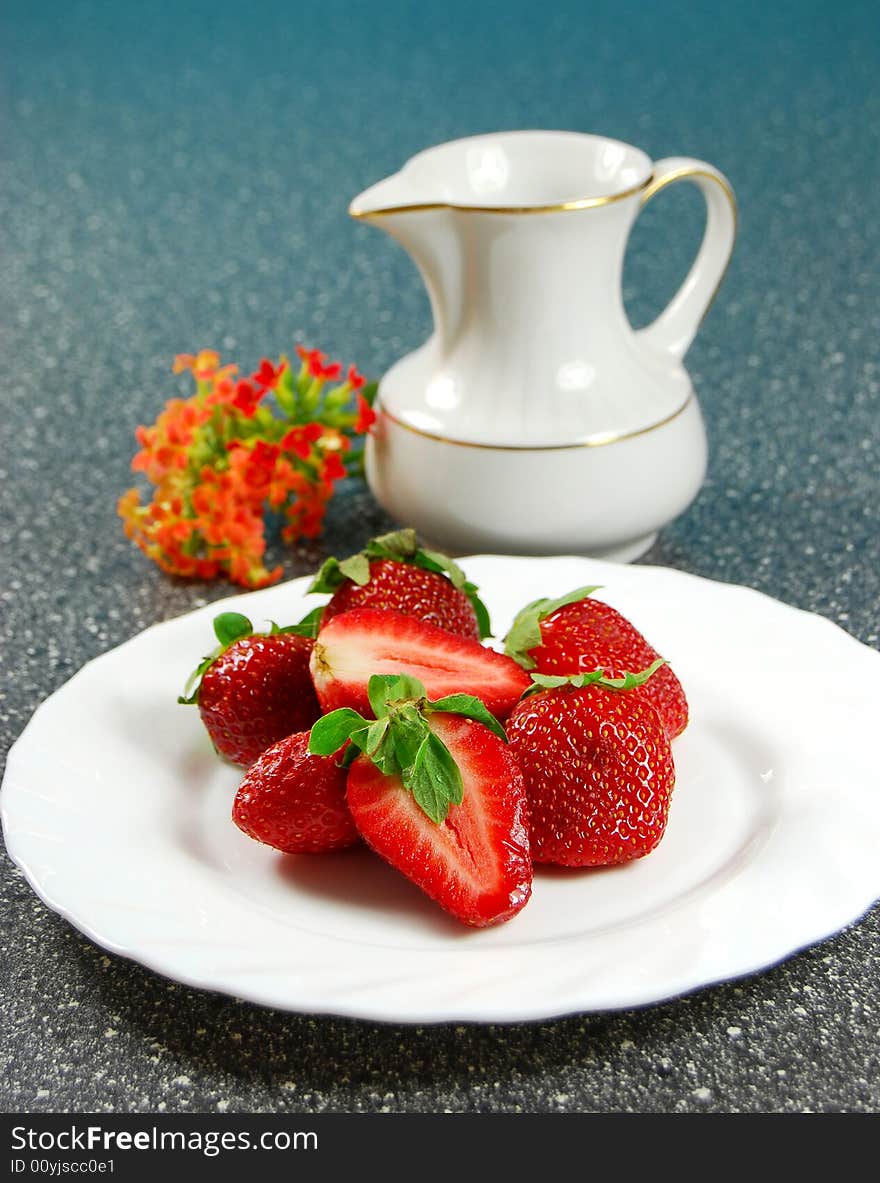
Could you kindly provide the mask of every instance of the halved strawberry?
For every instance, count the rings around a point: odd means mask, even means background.
[[[600,668],[610,677],[620,677],[627,671],[643,669],[660,656],[636,627],[610,604],[591,596],[597,587],[583,587],[556,599],[539,599],[528,605],[519,612],[505,640],[505,652],[527,669],[550,675],[573,675]],[[670,666],[665,663],[637,693],[656,709],[671,739],[682,733],[688,724],[688,704],[682,685]]]
[[[530,898],[532,877],[523,776],[503,739],[504,730],[477,699],[461,694],[434,702],[426,700],[424,686],[411,676],[370,678],[369,698],[377,719],[368,719],[347,708],[324,717],[312,730],[311,750],[323,753],[337,747],[341,738],[351,739],[350,751],[361,750],[348,772],[347,801],[354,823],[367,844],[455,917],[469,925],[480,927],[509,920]]]
[[[487,648],[475,640],[457,637],[436,626],[392,610],[361,608],[334,617],[318,634],[310,661],[311,674],[320,704],[325,712],[346,706],[362,712],[369,707],[368,685],[371,674],[411,674],[423,682],[430,697],[439,698],[457,691],[478,697],[493,715],[504,719],[531,681],[522,668],[513,659]]]
[[[323,853],[343,849],[359,842],[359,836],[346,804],[345,793],[347,772],[335,754],[320,756],[309,753],[309,732],[297,732],[281,740],[264,751],[248,770],[239,787],[234,801],[232,815],[234,823],[252,838],[285,853]]]

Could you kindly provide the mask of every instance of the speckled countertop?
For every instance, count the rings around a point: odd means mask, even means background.
[[[424,145],[480,130],[534,126],[600,131],[639,144],[655,157],[683,153],[713,160],[733,179],[741,206],[741,237],[723,290],[687,360],[706,414],[712,449],[709,476],[698,499],[643,560],[750,586],[831,618],[868,645],[880,645],[880,313],[876,200],[880,163],[876,20],[872,3],[748,5],[642,4],[410,3],[162,3],[140,6],[9,0],[3,10],[0,325],[3,336],[0,507],[3,752],[40,702],[90,659],[151,624],[228,593],[226,585],[190,585],[164,578],[124,539],[113,505],[128,482],[134,425],[152,419],[175,385],[167,370],[174,352],[212,345],[247,365],[305,339],[376,374],[426,335],[430,312],[418,277],[399,249],[346,217],[347,200]],[[0,862],[0,1106],[9,1111],[726,1111],[877,1110],[880,1102],[880,912],[763,974],[648,1009],[514,1026],[401,1027],[270,1012],[175,985],[95,947],[39,902],[4,853]],[[671,190],[649,208],[635,230],[624,279],[634,320],[647,321],[680,276],[699,236],[698,196]],[[346,553],[387,523],[364,488],[354,487],[334,502],[324,543],[283,553],[287,575],[309,571],[325,553]]]

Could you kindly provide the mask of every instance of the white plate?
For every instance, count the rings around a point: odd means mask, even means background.
[[[872,741],[880,718],[880,657],[831,623],[745,588],[719,584],[668,569],[620,566],[574,558],[537,559],[479,556],[462,561],[489,604],[499,637],[524,602],[596,582],[670,660],[688,691],[692,724],[674,746],[677,779],[666,836],[651,856],[623,867],[598,871],[537,870],[532,899],[520,915],[498,928],[474,932],[453,921],[405,880],[364,850],[329,856],[280,856],[243,836],[229,819],[238,772],[216,760],[195,710],[175,703],[191,668],[212,644],[211,620],[220,609],[237,608],[256,620],[294,621],[319,598],[305,596],[306,579],[231,599],[157,626],[92,662],[39,708],[10,754],[1,797],[7,848],[41,898],[97,943],[187,984],[286,1009],[396,1021],[512,1021],[647,1004],[768,966],[859,918],[880,894],[880,795]]]

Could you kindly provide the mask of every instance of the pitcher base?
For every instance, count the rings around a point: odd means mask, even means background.
[[[604,561],[626,563],[634,562],[648,551],[656,541],[659,532],[654,532],[639,539],[620,546],[606,549],[594,549],[584,553],[582,557],[598,559]],[[443,552],[455,559],[460,559],[471,553],[476,553],[472,550],[467,552],[450,547],[448,543],[420,533],[420,540],[423,546]]]
[[[637,540],[605,550],[592,550],[588,557],[614,562],[627,563],[633,562],[645,554],[653,546],[659,534],[656,531]]]

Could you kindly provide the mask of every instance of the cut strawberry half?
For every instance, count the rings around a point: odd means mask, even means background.
[[[411,674],[423,683],[428,696],[435,699],[459,692],[478,697],[495,717],[505,718],[532,680],[513,659],[485,647],[475,640],[457,637],[436,626],[390,609],[355,609],[333,618],[319,633],[310,659],[310,670],[320,704],[325,712],[346,706],[361,712],[369,710],[368,682],[372,674]]]
[[[349,772],[347,802],[355,824],[368,845],[459,920],[477,928],[504,921],[516,914],[529,899],[532,879],[527,830],[525,796],[522,774],[506,745],[478,722],[450,715],[433,715],[430,730],[442,739],[460,768],[463,784],[462,804],[451,804],[445,821],[437,825],[424,813],[398,776],[387,776],[366,756],[357,757]]]
[[[460,921],[478,928],[508,920],[526,904],[531,894],[532,871],[527,824],[527,802],[523,775],[505,742],[503,729],[478,699],[461,693],[433,702],[426,699],[424,685],[410,676],[376,675],[369,680],[369,699],[376,718],[369,719],[346,707],[323,717],[312,730],[309,750],[323,756],[349,741],[349,753],[361,751],[349,769],[346,797],[355,826],[370,847]]]

